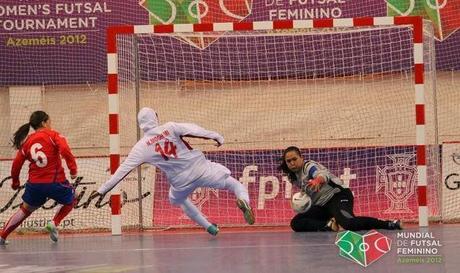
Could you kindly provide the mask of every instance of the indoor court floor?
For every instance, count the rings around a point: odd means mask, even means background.
[[[11,236],[9,245],[0,247],[0,273],[23,272],[156,272],[167,273],[186,272],[195,273],[240,272],[275,273],[298,272],[374,272],[416,272],[421,273],[448,272],[452,273],[460,272],[460,225],[433,225],[426,229],[420,229],[414,226],[401,231],[378,231],[392,240],[390,251],[366,267],[339,256],[339,249],[335,244],[337,234],[332,232],[304,233],[295,233],[285,228],[266,228],[254,230],[246,230],[222,229],[216,238],[200,231],[146,232],[113,236],[109,234],[86,235],[62,235],[58,243],[52,243],[47,236]],[[416,245],[411,249],[428,249],[432,253],[437,252],[437,258],[418,255],[418,258],[403,255],[404,248],[411,248],[410,244]]]

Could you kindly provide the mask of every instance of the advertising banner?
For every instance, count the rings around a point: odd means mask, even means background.
[[[418,212],[416,192],[417,174],[415,163],[415,152],[414,147],[402,147],[314,149],[302,150],[304,158],[317,161],[329,168],[335,174],[343,180],[345,187],[349,187],[354,195],[354,211],[356,215],[363,215],[376,217],[384,219],[406,219],[417,220]],[[209,153],[208,158],[213,161],[222,163],[231,170],[232,176],[248,187],[252,206],[255,212],[257,224],[266,225],[280,224],[287,225],[295,214],[290,205],[290,200],[293,193],[299,191],[289,183],[287,177],[283,176],[277,169],[282,150],[260,150],[256,151],[236,151],[225,154],[225,164],[220,153]],[[234,195],[224,190],[204,189],[199,189],[191,196],[192,200],[203,213],[216,223],[228,225],[243,224],[243,219],[235,204],[236,199]],[[167,192],[168,185],[165,176],[157,172],[154,201],[154,223],[161,226],[178,225],[187,225],[192,224],[180,209],[170,209]],[[438,207],[437,198],[429,198],[430,213],[437,213]],[[430,196],[436,196],[437,191],[435,186],[430,185]]]
[[[447,221],[451,221],[460,219],[460,212],[459,208],[460,200],[460,142],[455,143],[443,143],[442,148],[442,176],[443,180],[442,191],[442,214],[443,220]]]
[[[314,160],[324,165],[344,182],[343,187],[350,188],[354,196],[354,214],[359,215],[371,216],[385,219],[396,219],[417,220],[418,214],[416,191],[417,170],[415,164],[415,150],[413,146],[389,147],[316,149],[301,150],[305,159]],[[206,154],[209,160],[223,164],[232,171],[232,176],[248,188],[251,204],[254,209],[258,225],[288,225],[295,213],[290,206],[291,195],[298,191],[277,168],[282,150],[256,150],[252,151],[210,152]],[[143,227],[194,226],[180,208],[170,205],[168,196],[169,186],[163,173],[144,163],[141,173],[141,188],[138,187],[138,172],[133,170],[121,183],[122,207],[122,226],[136,226],[139,222],[139,190],[142,190]],[[87,229],[110,228],[111,224],[110,208],[107,195],[103,200],[90,198],[91,193],[109,178],[108,162],[107,158],[78,158],[79,178],[72,182],[76,192],[77,202],[75,208],[62,224],[67,229]],[[191,201],[213,222],[223,225],[244,225],[242,214],[236,206],[236,198],[232,192],[207,188],[199,188],[189,196]],[[16,191],[11,189],[10,169],[12,161],[0,161],[0,228],[19,207],[27,175],[26,165],[22,170],[21,183],[22,187]],[[41,228],[54,216],[57,206],[54,201],[50,201],[34,213],[24,222],[22,227],[33,229]],[[428,204],[430,215],[439,215],[438,193],[436,185],[429,181],[428,192]],[[456,213],[454,207],[457,184],[454,175],[444,175],[450,189],[449,196],[444,193],[444,201],[452,204],[450,213]],[[455,172],[453,163],[450,171]]]
[[[110,177],[107,158],[78,158],[77,160],[79,177],[74,181],[70,181],[74,188],[77,201],[73,211],[62,221],[61,228],[82,230],[107,229],[111,229],[111,211],[109,201],[110,193],[103,199],[89,197],[93,192]],[[11,189],[11,179],[9,175],[12,161],[0,161],[0,230],[12,214],[18,210],[21,203],[28,172],[27,163],[24,166],[21,173],[21,188],[16,191]],[[122,223],[123,226],[134,226],[139,224],[138,172],[132,171],[121,183],[122,212],[123,216]],[[37,210],[22,223],[21,228],[33,230],[40,230],[44,228],[47,222],[53,218],[59,206],[56,202],[49,200],[46,204]],[[152,187],[155,173],[152,168],[145,165],[142,169],[142,198],[143,206],[146,211],[152,211],[153,198]],[[149,226],[152,222],[152,213],[143,215],[145,223]]]
[[[27,1],[3,0],[0,4],[0,86],[19,85],[64,84],[82,84],[106,81],[106,30],[108,26],[125,24],[134,25],[151,24],[232,22],[246,20],[256,21],[271,20],[292,20],[370,16],[421,15],[434,22],[437,38],[444,43],[437,43],[437,67],[443,69],[455,70],[460,69],[460,54],[455,54],[460,36],[455,34],[460,25],[458,17],[451,15],[458,13],[459,0],[451,0],[437,1],[433,9],[432,1],[420,0],[395,1],[385,0],[356,1],[346,0],[265,0],[218,1],[202,0],[198,1],[160,0],[130,0],[121,2],[114,0],[89,0],[85,1],[61,0]],[[205,48],[210,41],[205,41],[203,45],[198,44],[198,48]],[[198,41],[191,41],[196,45]]]

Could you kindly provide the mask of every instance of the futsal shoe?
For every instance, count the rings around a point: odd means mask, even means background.
[[[344,230],[342,226],[339,225],[334,217],[332,217],[329,221],[327,225],[327,227],[328,227],[333,231],[337,232],[342,231]]]
[[[208,227],[207,230],[208,233],[214,236],[218,236],[217,235],[219,231],[219,229],[217,225],[215,224],[210,224],[212,225]]]
[[[0,238],[0,246],[5,246],[9,244],[9,241],[6,240],[2,238]]]
[[[394,221],[389,221],[388,226],[390,230],[401,230],[403,229],[403,225],[401,221],[399,220],[392,220]]]
[[[49,222],[46,226],[47,231],[49,232],[50,238],[53,242],[57,242],[58,240],[58,232],[56,227],[54,223],[53,222]]]
[[[253,225],[255,221],[255,217],[253,212],[252,209],[247,202],[241,199],[237,199],[237,204],[238,208],[242,211],[246,222],[250,225]]]

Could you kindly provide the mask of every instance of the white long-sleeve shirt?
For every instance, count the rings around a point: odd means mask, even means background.
[[[169,122],[159,126],[149,127],[142,126],[141,119],[139,119],[141,128],[145,130],[144,135],[134,146],[127,157],[108,181],[107,181],[97,190],[101,194],[105,194],[118,184],[127,175],[135,168],[144,163],[153,165],[161,169],[165,174],[171,186],[179,190],[186,187],[191,183],[202,175],[208,166],[207,160],[201,151],[193,149],[182,137],[195,137],[214,140],[222,145],[224,140],[221,135],[215,132],[204,129],[197,125],[190,123],[181,123]]]

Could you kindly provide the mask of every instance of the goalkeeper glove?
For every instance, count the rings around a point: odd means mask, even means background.
[[[313,191],[318,192],[324,182],[324,180],[321,176],[317,176],[316,178],[310,180],[307,186],[309,189]]]

